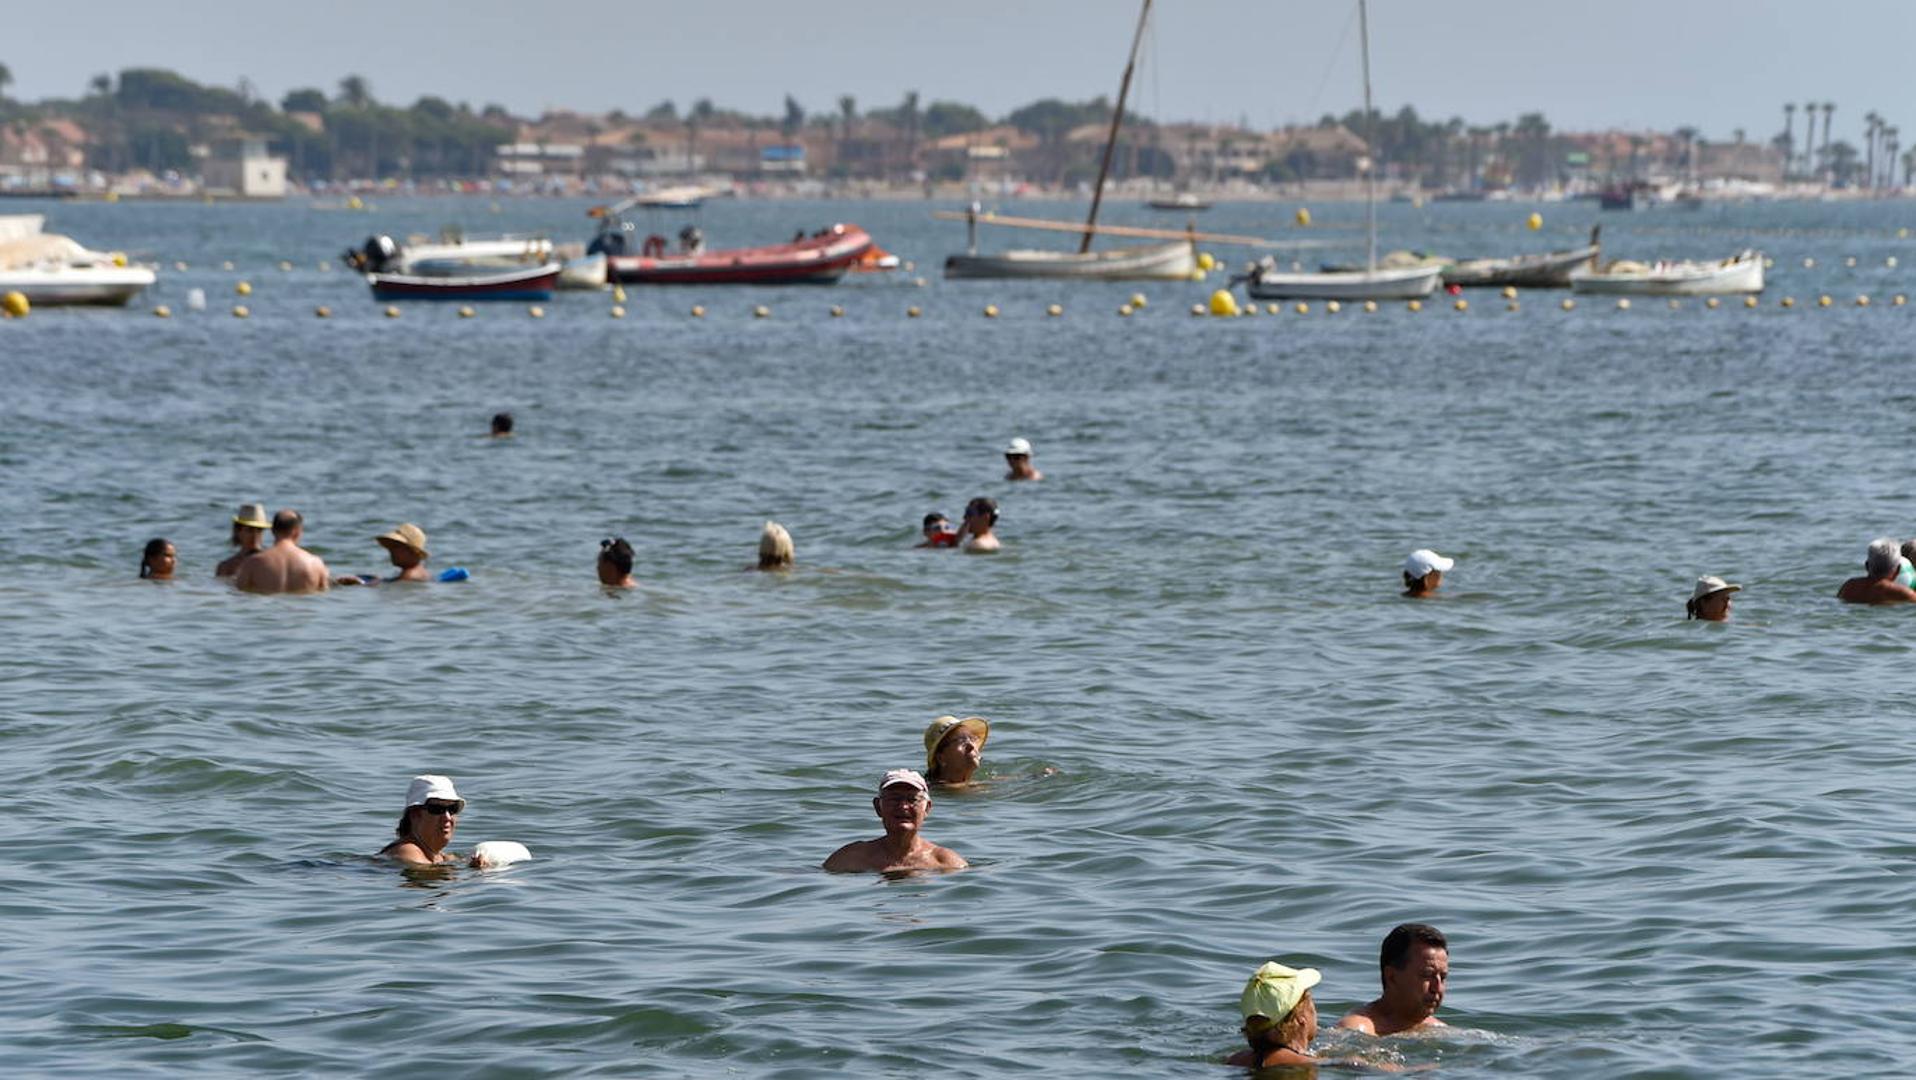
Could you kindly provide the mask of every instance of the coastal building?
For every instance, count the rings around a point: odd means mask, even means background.
[[[219,141],[201,166],[203,188],[207,194],[254,199],[283,199],[287,192],[287,158],[268,153],[266,141],[257,137],[246,136]]]

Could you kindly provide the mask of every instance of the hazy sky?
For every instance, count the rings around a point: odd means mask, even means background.
[[[904,91],[969,102],[996,116],[1035,98],[1114,95],[1138,9],[1130,0],[676,0],[378,0],[185,0],[85,0],[11,5],[0,40],[0,61],[12,69],[16,98],[81,94],[90,76],[130,66],[165,66],[202,82],[235,86],[243,76],[273,101],[298,85],[334,91],[342,75],[360,73],[380,100],[405,105],[425,93],[534,114],[547,107],[638,112],[667,97],[684,106],[701,96],[751,113],[778,114],[788,91],[812,112],[833,111],[840,94],[853,94],[862,107],[897,104]],[[1916,124],[1904,57],[1916,46],[1916,0],[1841,0],[1832,4],[1770,0],[1372,0],[1373,78],[1381,108],[1412,104],[1423,114],[1489,123],[1535,109],[1563,129],[1699,127],[1706,138],[1727,139],[1739,126],[1757,140],[1781,130],[1783,101],[1835,101],[1837,137],[1858,141],[1865,111]],[[1275,126],[1354,108],[1359,99],[1355,0],[1159,0],[1134,101],[1145,115]]]

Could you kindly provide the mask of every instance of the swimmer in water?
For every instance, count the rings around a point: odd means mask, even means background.
[[[424,564],[429,556],[426,535],[417,525],[406,523],[374,538],[387,552],[392,563],[400,572],[389,578],[382,579],[372,575],[346,575],[338,578],[335,583],[343,586],[406,582],[424,582],[432,580]]]
[[[921,532],[923,539],[916,547],[923,548],[957,547],[959,539],[959,531],[944,514],[934,512],[926,515],[922,521]]]
[[[245,560],[234,576],[234,586],[242,591],[266,594],[320,592],[330,586],[330,576],[323,561],[298,545],[303,535],[303,518],[296,510],[284,509],[274,515],[271,528],[276,542],[271,547]]]
[[[1874,605],[1907,602],[1916,602],[1916,591],[1897,580],[1900,563],[1900,547],[1894,539],[1880,538],[1871,543],[1867,549],[1864,575],[1846,580],[1839,588],[1837,596],[1842,602]]]
[[[1441,584],[1443,575],[1454,566],[1454,560],[1440,555],[1428,549],[1417,549],[1407,558],[1403,568],[1403,575],[1406,597],[1423,598],[1435,593]]]
[[[788,571],[792,569],[795,559],[795,549],[789,532],[781,525],[772,521],[766,521],[763,526],[758,549],[758,559],[755,569],[762,571]]]
[[[981,763],[982,750],[989,736],[989,722],[983,717],[973,716],[962,718],[946,715],[933,720],[924,733],[927,763],[926,778],[931,784],[960,788],[969,784]]]
[[[148,541],[144,547],[139,572],[140,579],[159,581],[172,581],[178,556],[175,547],[168,539],[156,537]]]
[[[455,856],[446,850],[452,840],[459,817],[466,805],[447,776],[424,773],[411,779],[406,804],[395,830],[398,838],[381,850],[379,854],[407,864],[420,865],[436,865],[454,860]]]
[[[1005,479],[1009,481],[1038,481],[1043,479],[1043,474],[1033,465],[1031,444],[1021,436],[1011,439],[1004,452],[1008,468]]]
[[[1341,1018],[1337,1027],[1380,1037],[1416,1029],[1447,1026],[1433,1015],[1444,999],[1449,971],[1447,939],[1439,930],[1424,923],[1405,923],[1391,929],[1380,948],[1381,996]]]
[[[215,577],[232,577],[244,561],[262,550],[265,532],[271,527],[262,504],[244,504],[232,518],[230,541],[239,551],[216,565]]]
[[[1321,1061],[1308,1050],[1319,1028],[1316,1007],[1309,990],[1321,981],[1321,973],[1313,968],[1294,969],[1273,961],[1261,965],[1248,981],[1240,1000],[1240,1010],[1244,1018],[1242,1030],[1249,1047],[1227,1058],[1226,1064],[1257,1069],[1290,1066],[1312,1066]]]
[[[490,438],[512,438],[514,427],[514,416],[509,412],[502,411],[493,415],[490,424]]]
[[[958,533],[961,550],[967,553],[992,553],[1000,550],[1000,543],[993,531],[998,519],[998,507],[994,500],[982,496],[973,499],[968,503],[964,513],[964,521]]]
[[[969,866],[963,857],[924,838],[919,831],[931,807],[928,785],[923,777],[913,770],[896,769],[886,772],[881,779],[878,796],[871,802],[884,825],[885,835],[872,840],[854,842],[841,847],[825,860],[823,869],[834,872],[891,872],[922,870],[957,870]]]
[[[1718,577],[1706,575],[1698,578],[1693,589],[1693,597],[1686,603],[1687,619],[1726,622],[1730,614],[1732,593],[1742,590],[1742,585],[1731,584]]]
[[[637,586],[630,574],[634,563],[634,549],[622,536],[602,540],[596,566],[599,583],[608,588],[629,589]]]

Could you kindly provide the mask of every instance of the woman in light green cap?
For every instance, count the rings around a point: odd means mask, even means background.
[[[968,785],[981,763],[982,750],[989,736],[989,723],[984,717],[972,716],[961,718],[945,714],[937,718],[927,727],[924,736],[926,755],[926,779],[932,784],[956,787]]]
[[[1244,1018],[1242,1030],[1250,1047],[1229,1057],[1225,1063],[1258,1069],[1279,1066],[1318,1064],[1320,1060],[1308,1051],[1317,1031],[1317,1012],[1310,990],[1321,981],[1321,973],[1313,968],[1293,969],[1273,961],[1261,965],[1249,980],[1241,996],[1240,1008]]]

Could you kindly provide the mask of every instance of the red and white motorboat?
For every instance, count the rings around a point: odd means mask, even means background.
[[[702,232],[694,225],[680,230],[676,249],[669,249],[665,236],[654,234],[637,241],[637,228],[620,216],[639,200],[633,198],[612,206],[596,207],[587,213],[601,222],[599,231],[587,248],[588,254],[605,254],[609,282],[624,284],[725,284],[766,285],[835,283],[874,247],[870,235],[856,225],[836,224],[781,244],[707,251]]]

